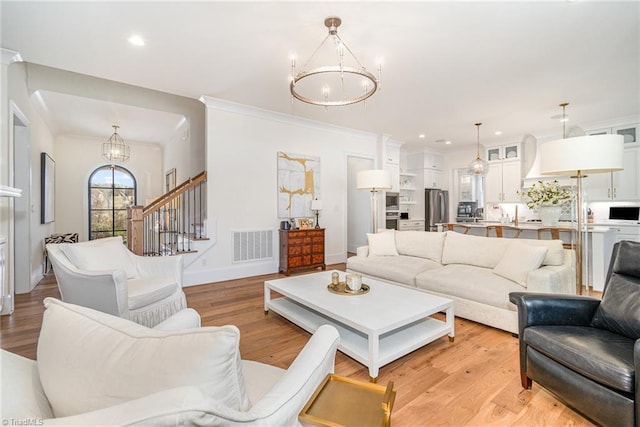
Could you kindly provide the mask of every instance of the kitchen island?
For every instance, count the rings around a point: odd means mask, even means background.
[[[585,242],[583,250],[583,281],[585,285],[590,286],[596,291],[603,291],[606,275],[609,265],[613,246],[616,241],[616,231],[609,226],[589,225],[584,229],[588,236],[583,241]],[[453,223],[462,226],[469,227],[469,235],[487,236],[487,226],[496,225],[506,225],[519,228],[522,231],[519,238],[524,239],[537,239],[538,235],[537,231],[541,228],[548,228],[539,222],[520,222],[517,226],[513,224],[501,224],[500,222],[482,221],[475,222]],[[558,225],[559,228],[564,228],[575,229],[577,224],[569,221],[565,222],[561,221]],[[560,235],[564,243],[571,243],[571,236],[566,236]],[[442,224],[437,224],[439,232],[444,230]]]

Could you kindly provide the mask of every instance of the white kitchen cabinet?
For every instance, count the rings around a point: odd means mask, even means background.
[[[424,169],[424,184],[425,188],[442,189],[442,172],[437,170],[428,169]]]
[[[400,189],[399,187],[400,183],[400,148],[402,143],[394,141],[388,141],[385,145],[385,156],[384,169],[389,171],[391,179],[391,189],[387,191],[399,193]]]
[[[613,225],[609,227],[616,232],[615,241],[617,242],[623,240],[628,240],[638,242],[640,242],[640,225]]]
[[[506,144],[497,146],[493,146],[487,147],[486,153],[486,157],[487,161],[492,162],[499,162],[505,160],[520,160],[521,156],[520,143],[514,143],[510,144]]]
[[[396,143],[392,142],[388,142],[386,145],[386,150],[385,163],[391,164],[395,164],[400,165],[400,150],[401,144]]]
[[[627,201],[640,200],[640,147],[627,147],[624,151],[623,165],[624,169],[620,171],[600,174],[590,174],[586,179],[586,187],[589,201],[608,201],[612,200]]]
[[[487,203],[492,203],[509,202],[513,203],[520,202],[521,198],[517,193],[521,188],[521,161],[503,161],[501,162],[494,162],[489,164],[489,170],[485,178],[485,199]]]
[[[426,169],[433,170],[442,171],[443,165],[443,159],[442,155],[434,153],[426,152],[424,154],[424,168]]]
[[[595,135],[614,134],[623,135],[625,147],[640,146],[640,124],[636,124],[632,124],[617,126],[612,128],[608,128],[594,129],[586,131],[586,135]]]
[[[409,230],[416,231],[425,231],[425,221],[423,220],[399,220],[398,229],[398,231],[405,231]]]
[[[387,163],[385,168],[389,171],[391,178],[391,189],[387,191],[399,193],[400,191],[399,182],[400,184],[400,167],[399,165]]]

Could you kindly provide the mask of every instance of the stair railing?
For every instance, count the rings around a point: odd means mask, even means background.
[[[207,239],[204,223],[206,216],[206,185],[207,175],[205,171],[189,179],[167,193],[159,197],[146,206],[133,206],[128,209],[128,216],[127,243],[130,250],[138,255],[153,256],[165,256],[193,252],[193,240]]]

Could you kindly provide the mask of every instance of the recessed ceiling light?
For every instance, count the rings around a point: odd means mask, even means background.
[[[434,142],[439,143],[444,143],[446,145],[450,145],[452,141],[443,139],[439,139]]]
[[[140,35],[134,34],[129,37],[128,40],[129,43],[135,46],[143,46],[145,45],[145,41],[144,40]]]
[[[495,135],[502,135],[502,131],[495,131]]]
[[[418,136],[420,139],[423,139],[427,136],[425,134],[421,134]]]

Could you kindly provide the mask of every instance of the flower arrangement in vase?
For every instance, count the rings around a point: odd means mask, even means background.
[[[518,194],[526,198],[526,204],[528,208],[539,211],[543,225],[553,226],[557,226],[561,211],[561,205],[571,200],[573,196],[572,192],[560,186],[557,180],[544,182],[539,180],[532,186],[525,190],[520,190]]]

